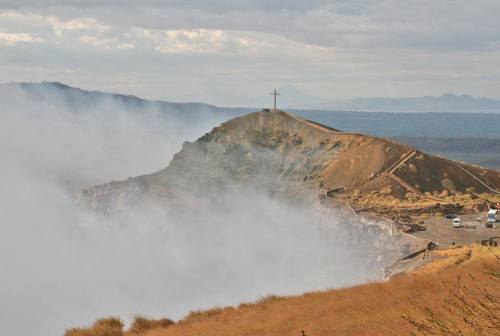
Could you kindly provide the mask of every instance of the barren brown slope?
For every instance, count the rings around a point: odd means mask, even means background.
[[[419,152],[410,147],[386,139],[359,134],[343,132],[305,120],[284,112],[255,112],[229,121],[214,129],[193,143],[186,142],[180,152],[174,156],[168,167],[156,173],[89,189],[83,192],[82,200],[90,206],[97,208],[115,208],[147,198],[163,201],[177,199],[188,202],[200,195],[216,191],[231,185],[264,187],[276,193],[292,193],[343,188],[351,191],[358,190],[364,193],[384,191],[384,195],[402,198],[409,192],[422,195],[426,192],[439,193],[444,190],[452,192],[491,192],[500,188],[500,172],[473,167]]]
[[[148,333],[152,336],[195,335],[300,335],[300,330],[306,331],[307,335],[403,335],[419,331],[412,324],[405,321],[402,316],[408,317],[415,322],[425,321],[429,317],[428,310],[449,329],[467,334],[475,332],[480,335],[500,335],[499,311],[500,305],[498,301],[488,302],[488,297],[498,298],[500,294],[500,272],[499,251],[477,247],[473,249],[466,248],[448,253],[456,256],[444,261],[429,265],[416,274],[395,278],[386,283],[358,286],[353,288],[322,293],[315,293],[279,301],[272,301],[237,309],[227,309],[213,316],[189,319],[169,329]],[[485,327],[481,334],[464,318]],[[435,328],[440,324],[428,323]],[[488,314],[497,315],[493,319]],[[484,303],[489,309],[480,306]],[[430,334],[428,330],[423,335]]]
[[[269,297],[255,304],[243,304],[236,308],[213,309],[208,311],[191,313],[183,321],[160,328],[152,326],[150,330],[143,330],[141,334],[149,336],[178,336],[203,335],[210,336],[267,335],[271,336],[300,335],[303,329],[307,336],[324,335],[431,335],[500,335],[500,249],[475,246],[434,252],[429,258],[430,262],[416,272],[398,276],[386,282],[357,286],[352,288],[313,293],[296,297],[284,298]],[[85,336],[86,328],[66,334],[70,336]],[[127,332],[131,336],[137,333]],[[113,335],[123,335],[119,332]]]
[[[410,181],[413,186],[423,192],[440,192],[444,189],[451,191],[467,192],[469,190],[480,193],[488,193],[492,191],[491,188],[498,189],[500,173],[489,169],[485,169],[455,162],[442,158],[422,153],[418,153],[393,173],[406,181]],[[477,179],[470,175],[477,176]]]

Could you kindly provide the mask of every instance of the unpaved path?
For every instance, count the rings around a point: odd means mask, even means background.
[[[499,194],[500,192],[500,191],[497,190],[491,187],[484,182],[479,178],[473,174],[468,170],[459,164],[456,164],[456,166],[463,170],[463,171],[476,180],[480,183],[486,188],[494,193]]]

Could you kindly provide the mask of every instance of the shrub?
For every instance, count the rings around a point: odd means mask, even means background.
[[[123,330],[124,325],[120,318],[112,317],[108,317],[110,318],[99,319],[94,323],[93,327],[96,328],[107,328],[112,329]]]
[[[270,303],[278,301],[285,299],[285,297],[283,297],[275,295],[269,295],[261,298],[256,302],[259,304],[263,304]]]
[[[66,331],[64,335],[67,336],[92,336],[92,332],[91,332],[90,328],[73,328]]]
[[[141,316],[136,316],[133,321],[129,330],[130,332],[137,333],[141,333],[151,329],[164,328],[169,327],[175,323],[171,320],[166,318],[158,319],[149,319],[145,317]]]
[[[198,310],[192,311],[186,316],[185,321],[190,321],[202,318],[204,318],[216,315],[223,311],[222,310],[222,309],[218,307],[216,307],[211,309],[205,310]]]
[[[121,336],[124,334],[123,329],[123,322],[118,318],[112,317],[110,318],[100,319],[95,322],[90,328],[75,328],[67,330],[64,335],[67,336]]]

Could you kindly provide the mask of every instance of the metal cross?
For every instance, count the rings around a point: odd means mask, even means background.
[[[275,88],[274,91],[271,93],[270,94],[274,96],[274,107],[273,111],[277,111],[277,96],[280,95]]]

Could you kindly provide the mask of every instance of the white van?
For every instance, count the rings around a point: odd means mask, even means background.
[[[457,218],[454,218],[452,224],[453,222],[453,227],[458,228],[462,227],[461,226],[461,221],[459,217],[455,217]]]
[[[487,217],[486,227],[491,228],[493,227],[496,222],[497,218],[497,214],[498,210],[492,209],[491,208],[488,212]]]

